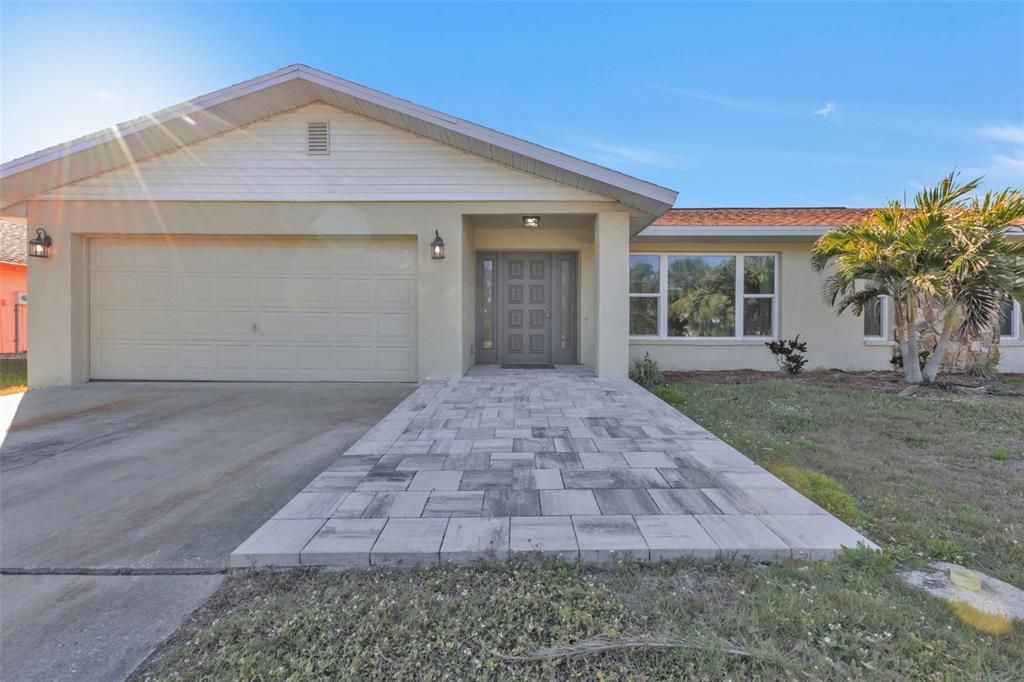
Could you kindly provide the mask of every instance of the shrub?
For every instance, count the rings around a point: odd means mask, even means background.
[[[902,370],[904,365],[902,356],[897,345],[890,362],[896,370]],[[919,360],[922,371],[923,370],[932,353],[930,350],[921,350],[919,354]]]
[[[629,378],[640,385],[647,387],[660,384],[664,381],[658,365],[656,361],[651,358],[646,351],[643,357],[635,360],[629,372]]]
[[[765,344],[773,355],[780,368],[790,374],[795,375],[802,371],[807,362],[804,354],[807,350],[807,342],[801,342],[798,335],[793,339],[788,340],[784,339],[769,342]]]

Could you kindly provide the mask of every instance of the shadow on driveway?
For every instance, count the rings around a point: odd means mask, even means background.
[[[145,383],[115,382],[45,389],[18,396],[0,397],[0,426],[11,425],[0,450],[0,613],[0,673],[6,679],[122,679],[220,584],[229,553],[416,387],[408,384]]]

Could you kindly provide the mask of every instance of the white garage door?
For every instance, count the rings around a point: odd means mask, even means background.
[[[90,244],[90,277],[91,377],[98,379],[335,381],[416,381],[416,324],[415,239],[380,238],[277,239],[273,238],[94,238]]]

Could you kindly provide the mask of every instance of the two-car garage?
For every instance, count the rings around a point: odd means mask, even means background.
[[[177,237],[97,237],[89,240],[89,285],[90,377],[94,379],[285,381],[417,381],[416,238],[387,238],[335,237],[325,238]]]

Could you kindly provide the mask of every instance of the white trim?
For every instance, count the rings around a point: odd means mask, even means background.
[[[659,294],[627,293],[630,298],[637,297],[658,298],[658,335],[629,335],[629,342],[650,342],[655,341],[669,343],[702,342],[746,342],[755,343],[778,339],[779,321],[779,280],[780,258],[778,253],[770,252],[733,252],[715,253],[693,252],[630,252],[629,256],[654,256],[659,258]],[[675,257],[705,257],[734,258],[736,264],[734,298],[734,335],[730,336],[698,337],[694,336],[669,336],[668,331],[668,267],[669,259]],[[774,262],[773,294],[745,294],[743,289],[745,257],[765,257],[771,257]],[[765,299],[772,298],[772,333],[768,336],[745,336],[743,326],[744,303],[746,299]]]

